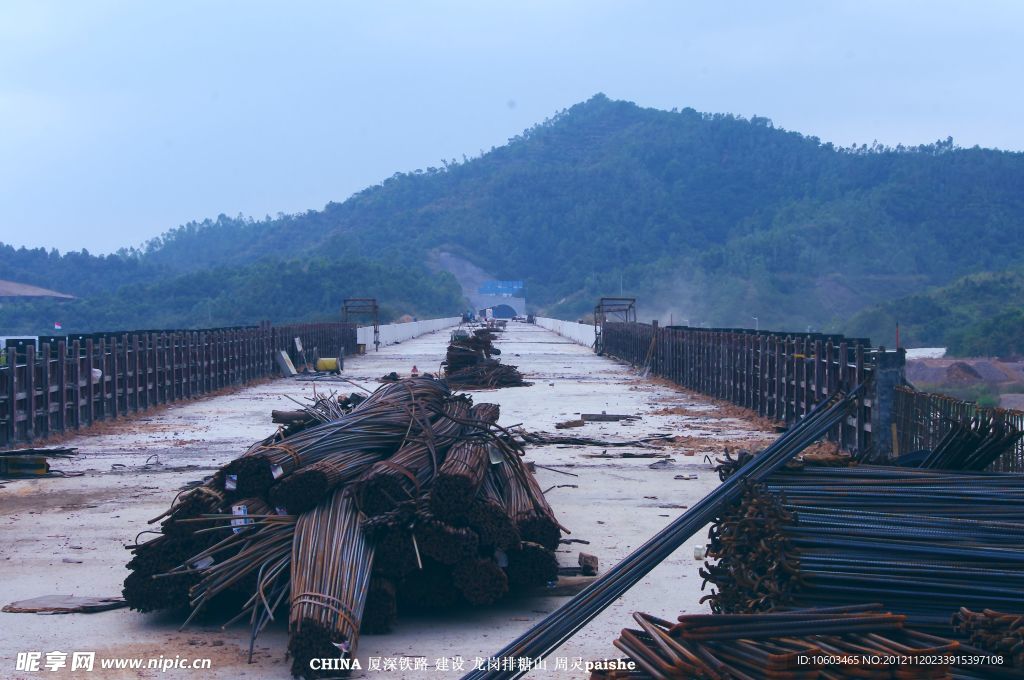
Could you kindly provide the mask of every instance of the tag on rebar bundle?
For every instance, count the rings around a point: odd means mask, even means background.
[[[492,446],[488,448],[489,460],[491,464],[500,464],[504,462],[504,457],[500,449],[496,447]]]
[[[233,491],[237,489],[237,474],[230,474],[226,476],[224,486],[226,491]]]
[[[502,550],[496,548],[494,552],[494,557],[495,561],[499,567],[504,568],[508,568],[509,562],[508,555]]]
[[[210,566],[214,563],[214,558],[211,556],[207,556],[203,558],[190,563],[191,568],[196,569],[204,569]]]
[[[279,506],[278,505],[275,509],[277,515],[279,515],[284,516],[289,514],[286,508]]]
[[[232,519],[231,524],[233,528],[233,532],[237,534],[240,531],[246,526],[254,523],[253,519],[247,517],[248,513],[248,508],[246,504],[232,505],[232,514],[239,517],[236,519]]]
[[[274,464],[271,468],[273,478],[276,479],[280,478],[284,473],[283,469],[280,465]]]

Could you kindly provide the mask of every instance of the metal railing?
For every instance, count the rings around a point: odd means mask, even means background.
[[[859,384],[871,382],[873,386],[861,399],[851,415],[841,423],[831,437],[847,450],[880,457],[891,456],[891,418],[892,384],[902,382],[904,353],[872,348],[868,340],[833,335],[777,333],[744,329],[705,329],[651,324],[606,322],[602,334],[602,352],[646,369],[681,386],[753,410],[761,416],[792,424],[811,411],[814,406],[838,390],[848,390]],[[886,374],[882,380],[877,379],[880,366]]]
[[[902,454],[924,449],[933,449],[955,423],[967,424],[977,417],[982,417],[1011,424],[1019,430],[1024,428],[1024,412],[1006,409],[981,407],[974,403],[939,394],[920,392],[909,386],[896,387],[895,410],[898,450]],[[994,471],[1011,472],[1024,472],[1024,441],[1019,441],[1013,450],[1004,455],[987,469]]]
[[[79,430],[92,424],[169,403],[200,396],[276,374],[275,353],[284,349],[298,366],[304,357],[295,350],[294,339],[299,336],[310,360],[314,355],[337,356],[339,349],[352,354],[356,348],[356,326],[350,323],[316,323],[275,326],[265,323],[255,327],[168,331],[138,331],[92,335],[5,350],[6,365],[0,367],[0,446],[30,443],[53,435]]]

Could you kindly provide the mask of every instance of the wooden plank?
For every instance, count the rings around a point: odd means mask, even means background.
[[[842,390],[847,391],[852,387],[850,377],[849,346],[845,339],[840,342],[839,352],[840,386]],[[840,445],[844,448],[848,448],[851,443],[851,429],[844,418],[839,425],[840,430],[839,437]]]
[[[65,339],[58,341],[57,383],[59,388],[58,393],[59,397],[58,400],[59,406],[57,427],[60,433],[65,433],[67,428],[67,398],[68,394],[67,383],[67,373],[68,351]]]
[[[823,388],[824,376],[823,345],[820,337],[815,339],[813,351],[814,351],[814,399],[812,405],[813,406],[822,400],[826,394]]]
[[[785,420],[784,394],[783,381],[784,376],[783,345],[783,340],[776,336],[774,344],[774,401],[773,416],[778,420]]]
[[[123,334],[118,338],[117,356],[118,354],[116,379],[117,379],[116,390],[119,416],[124,416],[130,411],[128,395],[129,389],[129,379],[130,365],[129,338],[127,334]]]
[[[93,379],[94,357],[94,342],[91,337],[86,341],[85,374],[85,389],[86,395],[85,414],[88,425],[92,425],[95,421],[95,383]]]
[[[808,386],[809,388],[808,371],[808,337],[805,335],[799,337],[797,342],[796,373],[797,386],[796,393],[796,398],[797,404],[796,413],[797,417],[801,417],[805,415],[809,409]]]
[[[119,414],[119,384],[120,376],[119,372],[118,341],[115,336],[111,340],[111,345],[109,349],[109,354],[108,367],[110,372],[111,384],[111,392],[109,418],[116,419]]]
[[[757,336],[756,343],[756,353],[755,362],[756,374],[755,378],[756,398],[756,403],[755,407],[758,413],[762,417],[766,415],[766,379],[765,381],[767,366],[766,360],[767,350],[767,337],[762,334]]]
[[[194,394],[194,388],[193,384],[194,374],[194,365],[193,354],[196,350],[194,341],[197,334],[190,332],[185,332],[185,354],[184,367],[185,375],[184,379],[185,389],[185,397],[191,399]]]
[[[40,348],[41,352],[41,376],[42,398],[41,409],[45,415],[42,422],[41,436],[48,437],[51,433],[52,422],[51,409],[52,395],[51,374],[52,352],[50,343],[43,343]]]
[[[859,454],[865,452],[869,444],[867,440],[867,435],[864,427],[865,423],[870,424],[870,418],[866,418],[864,400],[859,398],[855,412],[856,452]],[[858,342],[855,351],[855,375],[854,382],[858,385],[862,384],[865,378],[864,372],[865,364],[865,349],[863,344]]]
[[[26,360],[24,380],[25,380],[25,420],[26,424],[25,431],[25,440],[30,443],[35,439],[36,422],[36,405],[35,382],[36,356],[35,347],[33,343],[26,347]]]
[[[160,333],[155,336],[156,350],[156,359],[155,363],[156,377],[156,404],[166,404],[168,400],[167,389],[169,362],[167,352],[166,333]]]
[[[157,336],[151,333],[147,333],[147,350],[146,354],[147,364],[146,376],[147,384],[147,408],[151,408],[159,404],[158,359]]]
[[[179,388],[180,384],[179,377],[179,369],[180,365],[179,358],[181,335],[180,333],[172,333],[169,340],[171,350],[170,353],[170,372],[171,376],[170,385],[170,393],[171,391],[170,401],[176,401],[179,397]]]
[[[106,338],[100,338],[96,346],[96,367],[99,369],[100,373],[96,411],[94,415],[99,420],[106,420],[109,416],[108,391],[107,387],[109,379],[107,360],[107,349]]]
[[[75,430],[80,429],[82,424],[82,379],[81,375],[82,369],[81,344],[80,340],[75,340],[72,344],[71,354],[72,364],[71,363],[72,373],[70,377],[72,384],[72,393],[73,411],[71,425]]]
[[[132,411],[136,413],[141,409],[140,399],[140,373],[141,365],[138,334],[134,333],[131,336],[131,355],[130,364],[132,367],[131,379],[132,387]]]

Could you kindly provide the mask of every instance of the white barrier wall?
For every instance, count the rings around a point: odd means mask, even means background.
[[[404,323],[381,325],[379,329],[380,333],[379,339],[382,346],[388,345],[414,338],[435,331],[456,326],[461,322],[461,317],[444,318],[424,320]],[[374,335],[372,326],[366,326],[357,328],[357,343],[364,344],[368,352],[373,350]]]
[[[535,317],[535,324],[552,331],[578,344],[590,347],[594,345],[595,334],[593,325],[542,317]]]

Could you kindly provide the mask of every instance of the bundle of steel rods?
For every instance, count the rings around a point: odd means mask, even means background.
[[[945,435],[931,452],[920,464],[920,468],[954,470],[984,470],[1003,455],[1013,450],[1024,435],[1024,431],[1018,430],[1012,423],[991,415],[979,414],[967,423],[953,422]]]
[[[490,605],[514,590],[543,586],[558,576],[554,552],[562,529],[522,456],[522,448],[497,424],[499,409],[495,404],[473,404],[467,395],[454,395],[443,380],[423,376],[384,385],[363,400],[319,396],[297,416],[277,416],[284,426],[220,469],[202,485],[179,493],[166,512],[150,521],[160,528],[151,539],[128,546],[133,553],[123,591],[130,607],[145,612],[163,609],[190,609],[186,625],[203,611],[231,622],[247,619],[250,629],[250,656],[256,636],[285,607],[289,607],[289,653],[295,675],[317,677],[309,660],[353,655],[360,632],[387,632],[393,626],[400,606],[435,608]],[[522,542],[538,533],[538,543]]]
[[[449,384],[454,388],[466,389],[481,388],[497,388],[523,386],[527,386],[533,383],[526,382],[516,366],[499,363],[495,360],[487,360],[488,363],[484,363],[460,369],[456,371],[446,370],[445,377]]]
[[[464,436],[472,436],[473,431],[484,433],[487,429],[482,426],[466,425],[470,410],[470,403],[464,399],[454,399],[446,403],[440,418],[430,427],[425,427],[414,436],[407,437],[406,442],[391,456],[372,465],[355,483],[355,491],[360,499],[360,511],[372,516],[378,515],[394,510],[401,504],[416,500],[434,479],[450,447]]]
[[[380,456],[375,452],[357,450],[343,452],[329,456],[313,464],[300,468],[273,485],[268,492],[269,498],[274,507],[281,509],[290,514],[299,514],[307,512],[326,499],[332,491],[343,484],[357,478],[374,464],[380,461]]]
[[[439,518],[449,521],[458,521],[464,519],[469,508],[475,498],[491,464],[487,444],[481,441],[464,440],[452,447],[440,468],[431,493],[431,508]]]
[[[478,535],[481,544],[503,550],[508,550],[517,547],[523,538],[508,511],[504,493],[498,486],[496,475],[492,469],[488,469],[477,495],[466,511],[465,521]]]
[[[277,480],[301,467],[317,462],[325,457],[345,452],[378,453],[382,459],[388,457],[405,441],[429,431],[432,423],[442,418],[450,393],[446,385],[430,378],[418,378],[385,385],[341,417],[301,431],[278,441],[260,442],[225,468],[225,489],[243,495],[264,495]]]
[[[299,410],[272,410],[272,422],[282,426],[280,438],[294,434],[306,428],[319,423],[328,422],[348,413],[357,405],[365,400],[366,396],[356,393],[352,393],[347,396],[340,396],[333,392],[326,394],[318,394],[314,392],[313,397],[306,399],[307,403],[297,402]]]
[[[1019,608],[1024,587],[1024,475],[993,473],[967,473],[856,465],[850,468],[814,468],[781,471],[765,479],[762,486],[748,488],[745,498],[721,513],[710,529],[707,556],[717,562],[706,562],[701,574],[716,589],[705,598],[716,612],[767,611],[778,607],[840,605],[872,598],[895,611],[906,613],[913,625],[949,635],[949,616],[963,606],[977,610]]]
[[[1024,669],[1024,613],[1007,613],[993,610],[973,611],[963,607],[953,615],[952,623],[956,631],[964,636],[976,647],[1002,655],[1014,669]]]
[[[503,364],[492,356],[501,354],[499,350],[492,345],[493,335],[486,329],[479,329],[487,332],[481,334],[479,330],[471,337],[453,338],[448,347],[443,365],[445,378],[450,386],[464,389],[481,388],[496,388],[529,385],[515,366]]]
[[[535,480],[516,452],[500,441],[481,442],[474,437],[454,445],[432,486],[421,488],[422,496],[389,512],[366,519],[364,528],[376,541],[378,548],[377,574],[395,579],[399,602],[412,609],[440,609],[469,605],[478,606],[491,604],[513,590],[543,586],[557,579],[557,562],[554,552],[563,531]],[[463,473],[473,478],[442,485],[444,475],[463,477]],[[465,507],[459,508],[444,494],[457,493]],[[528,535],[541,534],[545,544],[523,541]],[[468,456],[481,456],[481,461],[465,462]]]
[[[340,649],[343,658],[349,658],[355,651],[370,583],[373,559],[373,544],[367,540],[360,528],[358,508],[349,496],[339,489],[328,502],[318,506],[298,519],[292,544],[289,629],[290,637],[288,648],[294,676],[318,677],[322,675],[310,666],[310,660],[336,658]]]
[[[904,616],[886,611],[878,604],[859,604],[840,607],[796,609],[777,613],[726,615],[683,615],[674,623],[640,612],[633,615],[638,628],[623,630],[613,644],[627,657],[600,663],[591,676],[592,680],[674,680],[681,678],[740,680],[769,677],[784,678],[982,678],[1001,673],[1001,665],[969,664],[955,669],[957,659],[968,659],[978,651],[949,638],[935,636],[906,626]]]
[[[838,394],[821,402],[762,453],[626,558],[614,566],[568,602],[495,654],[502,668],[476,670],[466,675],[467,680],[476,680],[519,677],[527,672],[528,667],[503,662],[507,660],[544,658],[629,589],[740,496],[746,482],[765,478],[830,430],[850,412],[863,388],[858,386],[845,395]]]

